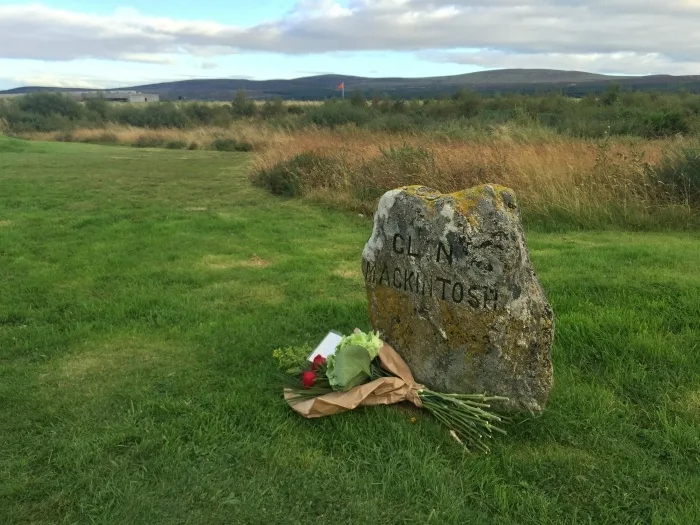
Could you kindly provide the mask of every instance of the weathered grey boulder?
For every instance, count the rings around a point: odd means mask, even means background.
[[[505,187],[489,184],[450,194],[443,194],[422,186],[408,186],[384,193],[375,212],[373,232],[363,251],[363,268],[372,325],[405,359],[417,380],[435,391],[459,393],[482,393],[509,397],[509,402],[499,405],[500,409],[538,412],[543,409],[553,383],[553,373],[550,352],[554,334],[554,317],[545,293],[531,265],[514,192]]]

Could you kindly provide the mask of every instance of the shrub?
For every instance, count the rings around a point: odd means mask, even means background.
[[[482,106],[482,99],[478,94],[464,89],[462,89],[453,96],[453,101],[456,107],[456,110],[460,116],[471,117],[477,115]]]
[[[115,133],[106,131],[100,134],[96,139],[96,142],[100,144],[111,144],[113,145],[119,143],[119,138]]]
[[[70,130],[66,130],[68,131],[63,131],[56,134],[54,139],[58,142],[73,142],[74,138],[74,132]]]
[[[282,101],[281,97],[275,97],[274,99],[265,101],[262,108],[261,113],[262,118],[271,118],[279,116],[285,113],[285,108]]]
[[[366,108],[354,106],[344,102],[332,102],[315,107],[309,110],[306,115],[306,122],[312,124],[319,126],[332,128],[349,124],[354,124],[360,126],[366,123],[370,120],[371,116],[370,110]]]
[[[286,109],[288,114],[295,115],[300,115],[305,113],[306,112],[305,108],[301,105],[297,104],[289,104],[291,105],[287,105]]]
[[[148,134],[143,134],[138,137],[134,144],[135,147],[144,148],[152,148],[163,147],[164,141],[162,138]]]
[[[172,102],[160,102],[146,105],[143,110],[143,116],[145,127],[152,128],[185,128],[189,123],[185,114]]]
[[[364,93],[360,90],[355,90],[351,93],[350,100],[350,104],[354,106],[363,108],[367,105]]]
[[[203,103],[193,102],[193,103],[182,104],[182,111],[192,123],[207,126],[214,125],[221,120],[221,114],[228,114],[228,110],[223,106],[218,106]]]
[[[683,147],[668,152],[657,165],[648,168],[650,177],[661,187],[663,197],[674,201],[688,203],[697,208],[700,204],[700,144],[693,147]]]
[[[92,112],[99,117],[99,120],[106,120],[108,113],[108,103],[101,94],[100,96],[88,98],[85,102],[86,109]]]
[[[252,144],[248,142],[244,141],[238,141],[232,138],[218,138],[213,141],[211,145],[212,149],[219,151],[229,151],[248,152],[253,150],[254,148]]]
[[[671,111],[667,112],[659,112],[651,114],[646,118],[645,125],[645,135],[650,138],[659,138],[671,136],[679,134],[689,133],[690,128],[685,116],[679,111]]]
[[[252,143],[245,141],[236,141],[235,147],[235,151],[244,152],[250,152],[254,150],[254,147]]]
[[[292,197],[302,195],[305,184],[305,180],[311,177],[314,171],[328,163],[328,159],[319,156],[312,152],[305,152],[295,156],[288,160],[280,162],[268,169],[262,168],[258,170],[251,175],[251,179],[254,185],[267,189],[272,194]]]
[[[169,149],[184,149],[187,147],[187,143],[185,141],[179,140],[173,140],[166,143],[166,148]]]
[[[211,144],[211,148],[217,151],[235,151],[236,143],[235,139],[223,138],[219,138],[214,140]]]
[[[408,115],[400,114],[395,115],[384,115],[372,120],[368,127],[373,130],[390,132],[394,133],[411,131],[415,126],[414,122]]]
[[[246,91],[242,89],[237,91],[234,99],[231,104],[231,113],[236,117],[242,118],[243,117],[252,117],[255,113],[255,106],[253,102],[248,99]]]
[[[68,119],[75,120],[81,117],[83,108],[77,101],[68,96],[57,93],[32,93],[19,97],[18,107],[23,112],[46,117],[53,115],[59,115]]]
[[[114,110],[113,116],[119,123],[136,127],[157,128],[186,128],[190,122],[187,116],[173,102],[159,102],[157,103],[150,103],[142,107],[131,105],[120,106]]]

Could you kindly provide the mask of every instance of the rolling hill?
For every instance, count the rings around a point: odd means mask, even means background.
[[[700,76],[682,76],[660,75],[638,77],[605,75],[583,72],[540,69],[504,69],[478,72],[452,76],[413,78],[375,78],[333,75],[325,75],[288,79],[264,80],[260,81],[241,79],[197,79],[126,87],[120,88],[158,94],[162,99],[169,100],[185,99],[192,100],[229,100],[237,90],[245,89],[250,98],[264,99],[279,96],[285,99],[311,100],[328,98],[339,94],[337,87],[340,82],[345,82],[346,93],[359,89],[366,94],[385,92],[394,97],[423,97],[449,94],[463,88],[488,93],[561,91],[569,96],[579,96],[589,92],[600,92],[613,83],[619,83],[623,89],[670,91],[683,89],[700,93]],[[81,89],[41,87],[31,86],[0,92],[0,95],[18,94],[42,91],[82,91]]]

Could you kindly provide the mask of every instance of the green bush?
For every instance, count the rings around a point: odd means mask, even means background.
[[[165,141],[163,139],[146,134],[139,136],[133,145],[140,148],[155,148],[162,147]]]
[[[454,104],[456,113],[464,117],[472,117],[477,115],[482,106],[482,99],[478,94],[468,90],[462,89],[455,94],[452,99]]]
[[[345,102],[331,102],[318,106],[312,107],[306,114],[306,122],[318,126],[332,128],[349,124],[354,124],[360,126],[365,124],[373,117],[369,108],[355,106]]]
[[[67,130],[58,133],[54,139],[58,142],[73,142],[74,138],[74,132],[71,130]]]
[[[316,170],[319,165],[323,165],[327,160],[311,152],[306,152],[297,155],[289,160],[281,162],[269,169],[261,169],[251,175],[251,181],[257,186],[264,188],[274,195],[288,196],[292,197],[301,195],[303,193],[304,179],[308,177]]]
[[[108,116],[109,107],[107,102],[102,95],[97,97],[88,98],[85,102],[85,106],[87,110],[95,114],[98,118],[94,120],[106,120]]]
[[[235,151],[244,152],[250,152],[254,150],[254,146],[252,143],[245,141],[236,141],[235,147]]]
[[[223,105],[218,105],[195,102],[190,102],[180,106],[183,113],[192,124],[206,126],[218,126],[230,122],[230,113],[227,107]]]
[[[69,96],[57,93],[32,93],[19,97],[18,105],[21,112],[47,117],[54,115],[59,115],[70,120],[78,120],[83,114],[83,106]]]
[[[168,149],[184,149],[187,147],[187,143],[184,141],[178,140],[174,140],[166,143],[165,147]]]
[[[668,112],[657,112],[647,116],[645,122],[645,135],[650,138],[661,138],[675,135],[688,133],[690,129],[687,119],[681,111],[672,111]]]
[[[660,186],[663,198],[678,202],[686,203],[696,207],[700,206],[700,144],[690,147],[683,147],[670,151],[664,156],[659,164],[648,168],[651,179]]]
[[[231,113],[236,117],[240,118],[247,117],[251,117],[255,115],[255,107],[254,102],[249,100],[245,90],[238,90],[231,104]]]
[[[214,140],[211,144],[211,148],[217,151],[236,151],[236,147],[237,143],[234,139],[228,138],[219,138]]]
[[[275,97],[274,99],[265,101],[261,110],[261,116],[264,118],[272,118],[280,116],[286,113],[286,109],[280,97]]]
[[[394,133],[411,131],[416,128],[416,123],[410,116],[403,114],[398,114],[396,115],[391,114],[378,117],[372,120],[368,125],[369,129]]]
[[[357,107],[362,107],[362,108],[366,107],[367,103],[364,94],[361,90],[355,90],[351,93],[350,100],[350,104]]]
[[[171,102],[159,102],[157,103],[150,103],[142,106],[130,105],[125,105],[114,109],[113,117],[118,122],[122,124],[153,129],[162,128],[187,128],[191,123],[186,114],[175,104]]]
[[[235,151],[242,152],[248,152],[253,150],[254,148],[252,144],[248,142],[244,141],[239,141],[232,138],[219,138],[212,141],[211,148],[217,151],[227,151],[231,152]]]
[[[101,132],[96,138],[92,139],[86,139],[85,142],[90,142],[105,145],[116,145],[119,141],[118,136],[114,133],[106,131]]]

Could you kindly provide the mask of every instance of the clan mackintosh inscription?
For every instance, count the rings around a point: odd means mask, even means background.
[[[363,251],[363,271],[373,327],[406,359],[417,381],[437,390],[502,395],[511,400],[502,407],[536,412],[543,409],[553,382],[550,352],[554,330],[553,314],[530,262],[514,194],[510,189],[492,185],[482,185],[462,192],[443,194],[423,186],[409,186],[387,192],[381,199],[375,216],[373,232]]]
[[[450,301],[459,304],[465,301],[474,308],[496,309],[498,302],[498,289],[491,287],[483,286],[466,286],[463,282],[451,280],[444,276],[431,276],[411,269],[406,265],[402,266],[399,259],[396,267],[392,267],[385,263],[378,273],[376,264],[369,261],[364,262],[364,273],[365,280],[394,287],[407,292],[438,297],[444,301]],[[436,254],[435,261],[440,264],[441,260],[452,266],[454,258],[454,247],[450,245],[448,250],[443,242],[438,241],[434,249]],[[401,243],[404,239],[400,233],[395,233],[393,243],[393,251],[395,255],[404,255],[404,248],[397,248],[397,242]],[[411,253],[412,237],[408,237],[408,249],[405,254],[411,257],[421,257],[420,253]]]

